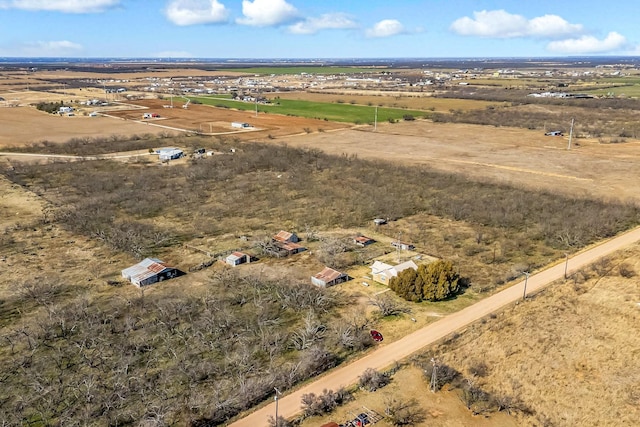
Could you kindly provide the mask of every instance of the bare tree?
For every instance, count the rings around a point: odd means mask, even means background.
[[[412,426],[425,420],[426,416],[426,412],[420,405],[417,399],[413,398],[406,400],[395,397],[387,397],[385,400],[385,413],[388,417],[390,423],[395,426]]]
[[[369,300],[369,304],[377,308],[381,317],[396,316],[404,313],[407,314],[411,312],[411,309],[407,306],[402,305],[396,300],[392,297],[383,293],[382,295],[377,295]]]

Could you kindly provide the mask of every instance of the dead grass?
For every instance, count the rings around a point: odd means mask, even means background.
[[[544,189],[573,196],[577,195],[640,202],[640,186],[629,184],[633,182],[640,182],[640,170],[637,166],[637,160],[640,156],[640,142],[630,140],[625,144],[601,144],[595,139],[574,139],[572,149],[567,151],[567,138],[545,137],[541,131],[512,128],[498,128],[478,125],[433,123],[428,121],[416,121],[393,124],[381,123],[374,134],[372,127],[362,127],[357,130],[345,130],[329,134],[315,134],[286,138],[287,145],[298,147],[311,147],[323,150],[328,153],[353,155],[363,158],[398,162],[404,164],[424,164],[442,171],[535,189]]]
[[[407,401],[413,398],[418,399],[421,407],[425,412],[425,421],[414,425],[418,427],[514,427],[519,425],[515,419],[505,413],[493,413],[487,416],[474,416],[464,405],[455,391],[443,391],[433,394],[429,389],[429,383],[423,379],[422,371],[415,367],[406,367],[395,373],[390,384],[375,392],[359,391],[355,394],[356,400],[336,409],[332,414],[324,417],[313,417],[302,422],[301,427],[311,427],[318,426],[331,421],[342,423],[348,420],[353,420],[358,413],[366,412],[366,407],[384,416],[385,404],[386,400],[392,397]],[[375,426],[389,426],[390,424],[384,420]]]
[[[637,386],[640,382],[640,369],[636,363],[640,346],[640,338],[634,325],[640,324],[640,292],[638,276],[627,278],[618,276],[616,266],[625,262],[637,272],[640,268],[640,245],[636,245],[612,257],[610,275],[602,277],[591,271],[592,278],[583,283],[575,283],[573,278],[555,285],[523,304],[518,305],[483,323],[472,327],[450,345],[436,350],[445,362],[468,375],[474,364],[481,362],[488,364],[489,374],[485,377],[476,379],[480,385],[496,394],[512,396],[521,400],[536,412],[534,419],[525,421],[529,425],[631,426],[640,418],[640,397]]]

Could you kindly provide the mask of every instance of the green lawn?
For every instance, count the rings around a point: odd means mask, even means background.
[[[277,75],[296,74],[304,73],[311,74],[318,74],[322,75],[339,74],[368,73],[380,73],[385,68],[370,68],[350,67],[316,66],[292,66],[288,67],[260,67],[238,68],[225,68],[220,71],[226,71],[253,74],[269,75],[273,74]]]
[[[370,106],[334,103],[326,103],[295,100],[276,99],[273,105],[258,105],[258,111],[263,112],[295,116],[340,122],[355,123],[374,123],[375,107]],[[425,117],[430,112],[414,110],[378,107],[378,122],[392,120],[401,120],[406,114],[418,118]],[[232,100],[209,97],[198,97],[193,99],[207,105],[245,110],[255,110],[255,104]]]

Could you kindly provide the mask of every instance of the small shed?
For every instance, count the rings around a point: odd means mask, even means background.
[[[415,246],[412,244],[404,242],[398,241],[393,241],[391,244],[393,247],[398,248],[402,250],[415,250]]]
[[[342,283],[348,280],[348,275],[328,267],[325,267],[322,271],[311,277],[311,282],[315,285],[321,287],[328,287],[333,286],[337,284]]]
[[[297,243],[300,241],[299,237],[294,233],[281,230],[283,231],[278,232],[273,238],[275,240],[280,242],[284,242]]]
[[[305,247],[296,243],[286,242],[280,242],[276,241],[277,245],[282,251],[286,252],[287,256],[297,254],[306,251]]]
[[[129,281],[137,287],[141,287],[153,284],[165,280],[171,279],[178,276],[179,272],[177,269],[169,266],[159,259],[153,258],[147,258],[142,261],[132,266],[121,271],[122,277]]]
[[[234,252],[227,256],[225,260],[226,264],[233,266],[237,266],[241,264],[248,263],[250,262],[250,256],[244,253],[240,252]]]
[[[364,247],[376,242],[372,239],[366,236],[356,236],[354,237],[353,238],[353,243],[357,245],[357,246]]]

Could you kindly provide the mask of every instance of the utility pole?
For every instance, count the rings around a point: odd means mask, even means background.
[[[525,276],[524,288],[523,295],[523,301],[527,300],[526,299],[526,296],[527,284],[530,273],[528,272],[524,272]]]
[[[378,131],[377,130],[377,122],[378,112],[378,108],[376,105],[375,109],[374,122],[374,132]]]
[[[571,124],[569,138],[567,150],[570,150],[571,148],[572,138],[573,134],[574,122],[574,118],[571,119]]]
[[[281,394],[278,389],[274,387],[275,393],[274,399],[275,401],[275,427],[277,427],[279,426],[278,417],[278,395]]]
[[[434,357],[433,359],[432,357],[431,362],[433,366],[431,378],[430,383],[430,389],[434,394],[437,390],[437,362]]]
[[[567,272],[568,268],[569,254],[567,253],[565,253],[565,257],[566,259],[564,273],[564,278],[567,279]]]

